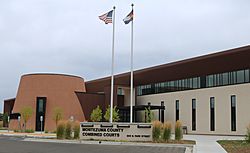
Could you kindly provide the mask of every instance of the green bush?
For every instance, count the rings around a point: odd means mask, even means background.
[[[100,122],[102,119],[102,109],[101,111],[99,104],[92,112],[90,117],[91,121],[96,122]]]
[[[65,121],[59,121],[58,123],[56,132],[58,140],[59,139],[63,139],[65,136],[65,130],[66,126]]]
[[[246,138],[246,142],[249,143],[250,143],[250,123],[247,128]]]
[[[119,113],[119,109],[115,106],[114,106],[113,110],[112,113],[113,111],[112,115],[113,117],[112,118],[113,122],[118,122],[120,120]],[[109,105],[106,109],[106,111],[104,117],[106,121],[109,121],[110,119],[110,107]]]
[[[169,141],[171,138],[171,123],[170,122],[166,122],[165,124],[164,122],[163,129],[163,140],[169,142]]]
[[[23,132],[28,133],[34,133],[34,130],[32,129],[27,129]]]
[[[80,122],[76,121],[75,120],[73,127],[74,135],[74,139],[79,139],[80,129]]]
[[[159,121],[154,121],[153,124],[153,134],[152,132],[153,136],[153,140],[157,142],[160,140],[161,135],[161,131],[162,123]]]
[[[3,121],[0,121],[0,128],[3,128]]]
[[[182,129],[182,125],[181,121],[178,120],[175,125],[175,140],[180,141],[183,137]]]
[[[67,139],[71,139],[72,137],[71,138],[72,127],[72,123],[69,121],[66,122],[65,135],[66,140]]]
[[[15,134],[16,133],[20,133],[22,131],[20,130],[14,129]]]

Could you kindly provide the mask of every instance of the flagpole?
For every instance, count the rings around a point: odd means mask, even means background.
[[[132,19],[131,28],[131,81],[130,86],[131,84],[130,91],[130,123],[133,123],[133,21]],[[131,7],[132,5],[132,11],[133,9],[134,4],[132,2]]]
[[[112,44],[112,61],[111,76],[111,94],[110,109],[110,123],[112,123],[113,109],[113,104],[114,88],[114,45],[115,29],[115,5],[113,8],[113,29]]]

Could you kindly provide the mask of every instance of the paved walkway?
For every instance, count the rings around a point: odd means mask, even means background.
[[[0,130],[0,135],[11,136],[27,137],[32,138],[56,138],[56,134],[46,133],[37,132],[33,133],[16,133],[12,131],[2,130]]]
[[[218,136],[198,135],[184,135],[184,139],[187,140],[194,140],[196,141],[196,145],[194,149],[194,153],[226,153],[226,151],[215,141],[220,140],[243,140],[244,138],[245,137],[233,136]],[[48,134],[42,133],[44,134],[38,133],[16,133],[4,131],[0,131],[0,135],[11,136],[17,136],[26,137],[26,141],[48,142],[67,143],[79,143],[79,142],[80,141],[68,140],[64,140],[46,139],[49,138],[56,138],[56,134]],[[142,145],[142,144],[138,143],[130,142],[105,142],[104,140],[103,144],[110,145],[133,145],[138,146]],[[154,144],[152,145],[160,147],[166,146],[171,147],[182,147],[186,145],[175,145],[167,144],[169,145],[163,144]],[[80,143],[85,144],[97,144],[100,142],[96,141],[82,141]],[[150,146],[153,144],[142,143],[144,147],[145,146]],[[36,139],[36,138],[40,138],[41,139]],[[188,147],[188,145],[185,146]]]
[[[194,152],[195,153],[228,153],[215,141],[220,140],[243,140],[244,138],[245,137],[233,136],[217,136],[199,135],[184,135],[184,139],[189,140],[195,140],[196,142],[196,146]]]

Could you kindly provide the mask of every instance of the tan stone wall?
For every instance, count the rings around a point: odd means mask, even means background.
[[[134,141],[145,141],[147,142],[152,141],[152,124],[148,123],[120,123],[90,122],[85,122],[81,123],[80,124],[80,139],[85,140],[95,139],[98,140],[105,140]]]
[[[85,92],[85,86],[83,78],[73,76],[52,74],[32,74],[30,75],[26,75],[22,76],[20,82],[13,111],[13,113],[19,113],[23,107],[29,106],[33,108],[33,114],[27,124],[27,129],[35,129],[36,119],[36,97],[47,97],[46,107],[45,124],[45,130],[54,131],[56,126],[53,118],[53,109],[56,107],[60,107],[63,111],[63,115],[64,119],[69,119],[71,115],[77,120],[84,121],[85,119],[81,106],[75,93],[75,91]],[[17,126],[17,122],[13,119],[10,124],[10,128],[14,130]],[[21,125],[23,123],[21,120]]]
[[[212,134],[235,135],[244,135],[246,131],[246,127],[250,122],[250,83],[246,84],[228,86],[211,88],[200,89],[187,91],[185,91],[159,94],[140,96],[137,97],[137,101],[138,105],[145,104],[149,102],[153,105],[160,105],[163,100],[166,106],[165,115],[165,121],[171,121],[173,124],[175,121],[175,101],[178,100],[180,101],[180,119],[183,123],[183,125],[188,127],[188,133],[199,134]],[[231,95],[236,95],[237,104],[236,105],[236,123],[237,128],[235,132],[231,132]],[[215,97],[215,131],[210,131],[210,97]],[[196,100],[196,131],[191,131],[191,114],[192,100],[194,97]],[[141,118],[144,118],[143,113],[141,113]],[[158,116],[157,115],[158,113],[155,113],[156,120]]]

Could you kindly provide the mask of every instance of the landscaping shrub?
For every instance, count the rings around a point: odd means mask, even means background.
[[[169,142],[169,141],[171,138],[171,129],[172,127],[170,122],[166,122],[165,124],[164,122],[163,129],[163,140]]]
[[[27,129],[23,131],[26,133],[34,133],[34,130],[32,129]]]
[[[96,122],[100,122],[102,119],[102,111],[99,105],[94,109],[93,110],[90,117],[91,121]]]
[[[162,123],[159,121],[154,121],[153,124],[153,140],[155,141],[159,141],[160,140],[161,132]]]
[[[182,129],[182,125],[181,121],[178,120],[175,125],[175,140],[180,141],[183,137]]]
[[[16,133],[20,133],[21,131],[22,130],[14,129],[15,134]]]
[[[67,139],[71,139],[72,137],[71,138],[72,126],[72,122],[71,121],[67,121],[66,123],[65,134],[65,138]]]
[[[66,126],[65,121],[59,121],[58,123],[56,132],[58,140],[59,139],[63,139],[65,136],[65,130]]]
[[[250,143],[250,123],[247,128],[246,138],[246,142],[249,143]]]
[[[119,108],[118,110],[117,106],[114,106],[112,110],[113,110],[112,113],[112,118],[113,122],[118,122],[120,120],[119,113]],[[105,120],[108,121],[110,120],[110,104],[106,109],[106,111],[104,117]]]
[[[0,121],[0,128],[3,128],[3,121]]]
[[[74,135],[74,139],[79,139],[80,129],[80,122],[76,121],[75,120],[73,127]]]

